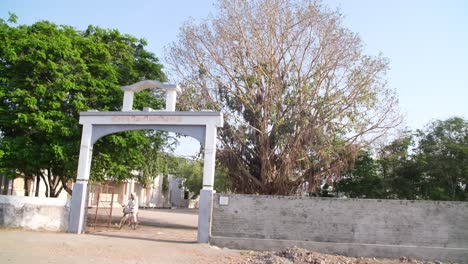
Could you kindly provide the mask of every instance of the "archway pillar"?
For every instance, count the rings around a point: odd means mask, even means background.
[[[88,183],[90,173],[92,154],[92,131],[93,129],[91,124],[84,124],[83,126],[81,143],[80,148],[80,153],[77,172],[77,179],[73,186],[73,193],[70,208],[70,219],[68,228],[68,232],[77,233],[82,233],[85,220]]]
[[[206,128],[205,140],[204,157],[203,182],[203,186],[200,192],[199,207],[198,230],[197,238],[198,242],[205,243],[209,242],[209,238],[211,234],[212,205],[213,193],[215,192],[213,187],[214,183],[215,166],[216,148],[216,140],[217,130],[216,126],[212,125],[207,125]]]

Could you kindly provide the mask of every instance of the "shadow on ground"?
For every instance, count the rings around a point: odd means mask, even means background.
[[[119,238],[169,243],[192,244],[197,243],[197,224],[198,218],[197,211],[188,209],[166,210],[143,209],[139,211],[139,222],[138,227],[134,230],[128,226],[124,226],[119,231],[118,226],[121,218],[119,211],[114,211],[109,225],[109,216],[101,215],[96,216],[93,212],[88,211],[88,223],[86,231],[87,234],[112,238]]]
[[[196,239],[195,241],[191,241],[175,240],[161,239],[149,237],[140,237],[132,235],[128,235],[116,233],[100,232],[90,232],[91,235],[107,237],[114,238],[118,238],[136,240],[150,241],[157,242],[169,243],[186,244],[195,244],[197,243]]]

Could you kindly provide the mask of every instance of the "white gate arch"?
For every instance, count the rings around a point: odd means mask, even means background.
[[[205,111],[194,111],[187,112],[175,111],[176,97],[180,89],[177,85],[168,84],[147,80],[128,86],[123,86],[124,96],[122,111],[102,112],[95,111],[81,112],[79,123],[83,125],[82,135],[76,182],[73,186],[68,232],[81,234],[83,230],[87,191],[91,164],[93,144],[100,138],[109,134],[131,130],[144,130],[153,129],[179,133],[193,137],[204,144],[204,155],[203,186],[200,192],[198,230],[198,242],[208,242],[211,231],[211,224],[212,204],[215,164],[217,128],[223,126],[223,117],[221,112]],[[143,111],[133,110],[133,96],[135,92],[152,88],[160,88],[166,90],[166,110],[153,110],[145,107]]]

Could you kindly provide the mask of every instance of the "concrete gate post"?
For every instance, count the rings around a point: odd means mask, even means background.
[[[217,128],[213,125],[207,125],[206,127],[204,157],[203,182],[203,187],[200,192],[199,207],[198,232],[197,239],[199,243],[205,243],[209,242],[209,238],[211,234],[212,201],[214,192],[213,188],[214,182],[215,165],[216,149],[216,134]]]
[[[68,228],[68,232],[73,233],[79,234],[83,232],[83,228],[86,209],[86,199],[87,195],[88,183],[90,172],[92,153],[92,124],[85,124],[83,127],[79,158],[77,175],[77,179],[73,186],[73,193],[71,201],[70,210],[70,219]]]

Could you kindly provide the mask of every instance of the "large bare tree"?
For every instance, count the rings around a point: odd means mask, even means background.
[[[181,29],[178,42],[169,46],[167,59],[175,75],[185,88],[180,105],[192,109],[218,109],[224,112],[226,123],[220,134],[222,145],[218,155],[218,160],[228,168],[235,192],[292,195],[306,180],[312,190],[322,182],[339,176],[353,159],[358,149],[368,144],[399,123],[394,92],[387,87],[385,77],[389,61],[381,56],[370,56],[363,54],[363,44],[358,35],[343,27],[341,13],[326,8],[320,1],[294,0],[219,0],[217,14],[201,23],[187,22]]]

